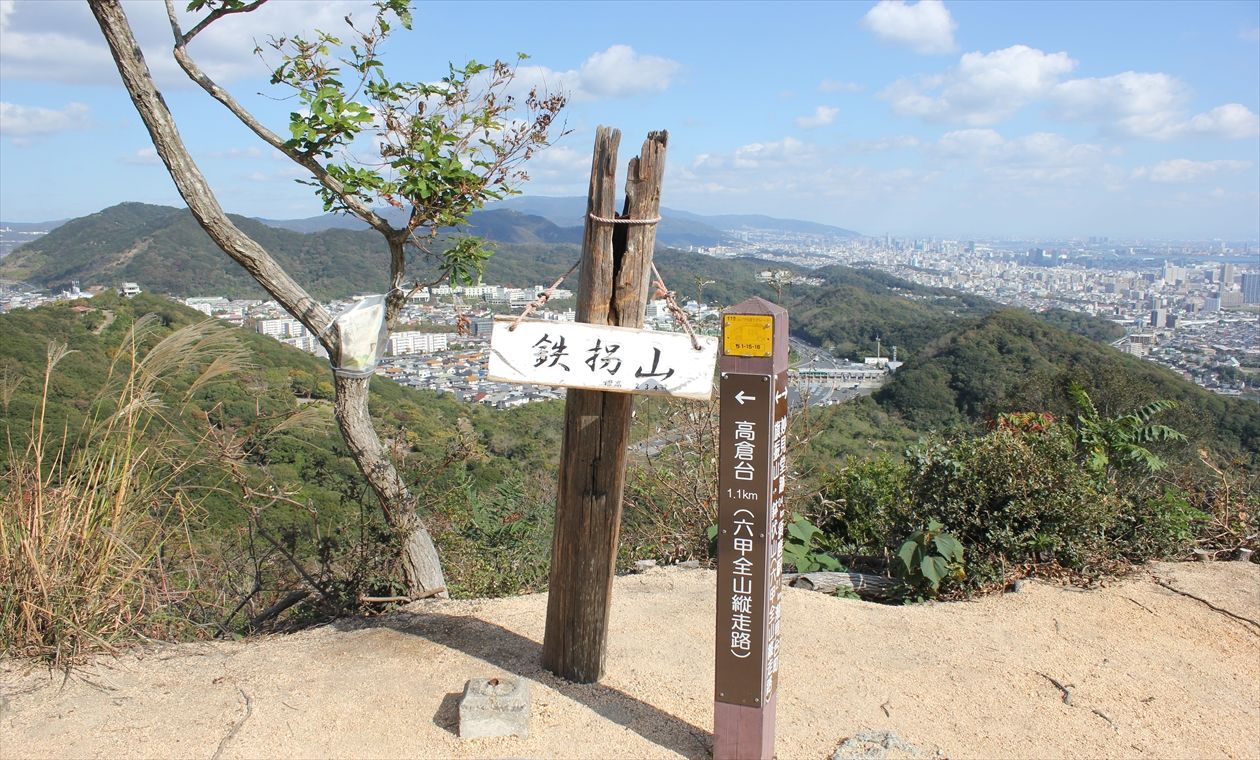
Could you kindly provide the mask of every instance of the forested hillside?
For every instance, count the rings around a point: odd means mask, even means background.
[[[1007,309],[965,322],[934,339],[875,396],[882,406],[901,415],[915,429],[944,429],[993,419],[1000,413],[1014,411],[1045,411],[1064,417],[1076,410],[1066,391],[1073,381],[1088,389],[1104,416],[1135,409],[1157,398],[1177,401],[1179,406],[1166,415],[1167,423],[1187,434],[1193,443],[1256,457],[1260,452],[1260,403],[1216,395],[1157,365],[1123,353],[1107,345],[1061,329],[1023,310]],[[1193,447],[1184,452],[1193,457]]]
[[[215,294],[243,297],[261,297],[264,293],[241,268],[218,249],[186,209],[127,202],[69,222],[9,255],[0,266],[0,277],[22,280],[51,289],[60,289],[77,280],[83,288],[96,284],[114,288],[123,281],[137,281],[144,290],[179,296]],[[334,230],[308,235],[273,228],[249,219],[233,216],[234,222],[267,249],[298,281],[308,285],[315,297],[328,298],[361,292],[378,292],[386,286],[387,252],[378,234]]]
[[[242,346],[244,366],[188,394],[195,372],[187,372],[161,388],[162,415],[198,445],[199,466],[180,475],[181,485],[198,489],[195,542],[203,548],[222,543],[234,545],[251,525],[289,541],[289,550],[312,564],[343,562],[369,535],[384,535],[379,510],[345,448],[331,414],[332,387],[326,362],[253,332],[224,325],[221,329]],[[503,487],[519,488],[537,472],[551,469],[559,450],[562,404],[544,403],[506,411],[493,411],[378,379],[372,383],[372,412],[383,437],[399,449],[404,476],[426,499],[437,536],[450,560],[454,588],[482,591],[507,581],[484,569],[512,557],[483,557],[463,551],[473,507],[487,494],[486,510]],[[57,438],[77,439],[87,419],[109,411],[117,388],[129,372],[127,341],[137,320],[147,313],[157,315],[156,329],[142,332],[139,355],[176,329],[204,320],[201,314],[159,296],[143,295],[129,301],[105,294],[93,300],[0,314],[0,373],[4,390],[0,421],[7,443],[0,445],[0,470],[15,456],[23,456],[33,419],[44,418],[44,427]],[[266,494],[277,488],[289,496],[258,513],[222,465],[236,460],[249,487]],[[49,376],[48,408],[39,406],[46,358],[52,341],[64,343],[70,350]],[[538,583],[537,571],[512,580],[513,588]],[[239,446],[238,458],[206,447],[225,446]],[[531,481],[528,496],[536,500],[538,490]],[[388,561],[388,550],[371,562]],[[388,574],[374,581],[388,585]]]

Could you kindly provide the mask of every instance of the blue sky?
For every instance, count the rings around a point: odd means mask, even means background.
[[[530,195],[583,195],[594,127],[601,123],[623,130],[622,165],[650,129],[671,132],[663,203],[699,213],[760,213],[822,221],[867,233],[971,238],[1105,236],[1195,240],[1260,238],[1260,2],[884,2],[431,3],[418,6],[415,30],[392,39],[384,60],[397,78],[426,79],[441,74],[447,62],[531,54],[520,77],[569,92],[566,120],[572,133],[530,163]],[[82,215],[125,200],[182,205],[121,86],[87,6],[77,0],[0,0],[0,219],[30,222]],[[186,139],[229,211],[278,219],[316,215],[320,205],[286,162],[234,122],[222,108],[182,78],[169,55],[169,31],[160,1],[142,0],[124,4]],[[336,30],[346,12],[370,13],[364,3],[276,0],[256,13],[223,19],[191,45],[194,56],[274,128],[283,132],[290,105],[267,97],[266,69],[251,53],[256,38],[315,26]]]

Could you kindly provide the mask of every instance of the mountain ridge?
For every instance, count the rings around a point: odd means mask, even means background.
[[[657,235],[659,243],[669,246],[717,246],[732,242],[732,233],[755,229],[773,232],[822,235],[848,239],[862,235],[852,230],[805,220],[786,219],[756,214],[705,215],[662,206]],[[577,196],[514,196],[490,204],[470,216],[470,230],[481,235],[479,228],[502,228],[505,211],[519,215],[522,222],[530,226],[542,241],[580,242],[587,200]],[[329,213],[317,216],[297,219],[258,218],[264,224],[300,232],[315,232],[331,229],[368,229],[367,225],[356,218],[345,214]],[[378,213],[395,222],[403,220],[403,213],[396,209],[378,209]],[[509,238],[491,238],[507,242],[536,242]],[[540,219],[554,226],[553,230],[541,224]]]

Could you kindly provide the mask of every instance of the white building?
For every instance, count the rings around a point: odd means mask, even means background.
[[[308,334],[304,334],[299,336],[279,339],[281,342],[317,356],[327,358],[327,352],[319,342],[315,335]]]
[[[138,295],[142,292],[138,284],[134,282],[124,282],[119,290],[119,295],[124,297],[131,298]]]
[[[283,318],[279,319],[261,319],[256,321],[256,329],[259,333],[275,338],[284,338],[299,337],[307,335],[305,327],[300,321],[290,318]]]
[[[429,353],[444,350],[448,347],[448,336],[444,334],[408,331],[395,333],[389,337],[387,345],[387,353],[391,356]]]
[[[520,307],[530,302],[534,297],[533,292],[528,292],[524,289],[516,288],[496,287],[484,295],[485,301],[490,304],[499,305],[508,305],[514,307]]]

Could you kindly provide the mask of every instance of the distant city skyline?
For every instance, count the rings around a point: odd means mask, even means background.
[[[1260,232],[1260,3],[998,3],[883,0],[877,3],[427,3],[417,7],[416,32],[400,32],[386,50],[385,65],[399,77],[425,79],[443,74],[447,62],[531,54],[518,78],[568,92],[567,136],[532,160],[527,195],[584,195],[594,126],[601,123],[622,128],[622,165],[652,128],[671,131],[663,203],[703,214],[756,213],[822,222],[877,236],[934,236],[958,239],[1102,237],[1195,240],[1256,240]],[[122,201],[183,205],[124,91],[86,4],[69,0],[0,0],[0,220],[39,221],[79,216]],[[322,211],[311,190],[293,182],[299,173],[184,78],[170,57],[169,31],[161,2],[125,2],[125,8],[191,149],[229,212],[269,218],[311,217]],[[285,132],[291,102],[276,100],[262,63],[252,55],[256,38],[315,27],[339,32],[345,14],[370,15],[368,3],[289,1],[221,21],[190,45],[193,55],[274,129]]]

